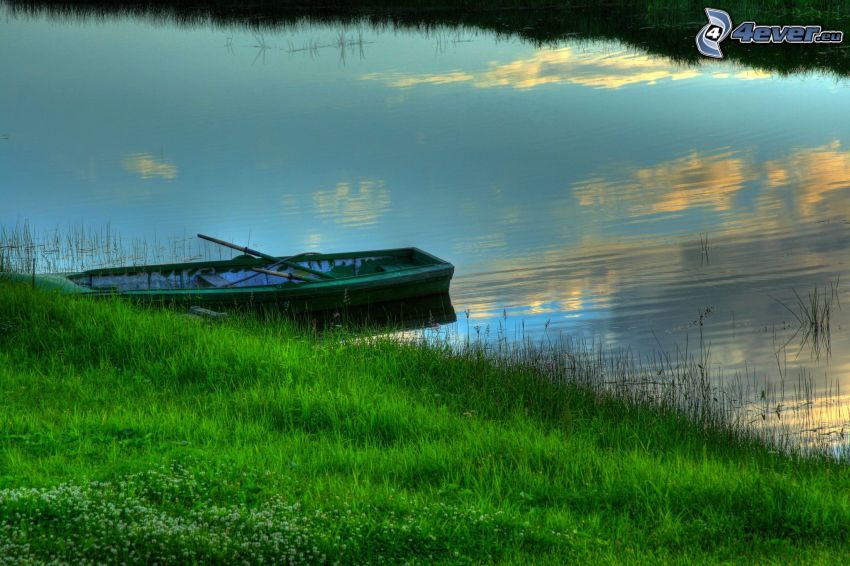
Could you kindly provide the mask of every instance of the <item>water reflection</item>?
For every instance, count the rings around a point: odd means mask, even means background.
[[[805,339],[809,332],[800,330],[799,296],[829,292],[835,295],[830,339],[847,340],[844,330],[850,318],[840,307],[850,294],[839,278],[847,273],[846,254],[850,246],[848,155],[838,140],[813,148],[792,148],[783,158],[758,161],[756,149],[697,151],[650,166],[606,167],[606,175],[596,175],[574,182],[556,217],[575,217],[575,207],[586,208],[592,220],[584,225],[590,230],[578,241],[566,242],[563,247],[490,262],[490,270],[456,280],[454,293],[458,304],[470,304],[477,324],[502,325],[505,312],[526,332],[563,332],[612,345],[630,344],[639,351],[676,350],[695,340],[694,312],[711,312],[698,330],[711,345],[715,363],[729,375],[759,367],[762,374],[784,380],[789,371],[816,370],[839,380],[847,376],[850,357],[831,348]],[[704,233],[693,231],[671,238],[664,234],[683,220],[710,230]],[[700,221],[705,214],[715,222],[711,226]],[[644,229],[635,235],[631,227],[636,224]],[[781,305],[792,305],[794,313]]]
[[[580,205],[604,210],[616,216],[637,216],[680,212],[703,206],[718,212],[732,212],[726,225],[740,224],[743,215],[748,223],[754,219],[744,214],[746,207],[736,206],[736,200],[745,198],[739,192],[746,188],[755,193],[764,213],[761,220],[769,222],[779,208],[786,208],[790,218],[811,218],[819,214],[845,215],[849,213],[850,181],[850,151],[843,150],[839,139],[822,146],[811,148],[795,148],[780,159],[773,159],[758,163],[754,157],[755,151],[721,149],[708,152],[692,151],[687,155],[649,167],[622,166],[620,170],[578,181],[572,186],[573,194]],[[784,189],[792,200],[792,205],[783,204],[784,199],[777,199],[776,189]]]
[[[661,81],[676,81],[706,77],[718,79],[749,80],[769,79],[772,75],[767,72],[741,69],[725,71],[710,70],[716,67],[684,66],[660,57],[646,55],[616,44],[588,42],[579,46],[537,50],[532,57],[519,59],[506,63],[490,62],[486,68],[478,71],[456,69],[440,73],[417,74],[394,71],[390,72],[367,73],[361,76],[361,80],[378,80],[393,88],[408,88],[421,85],[441,85],[467,82],[477,88],[511,87],[517,89],[530,89],[544,85],[566,83],[601,89],[617,89],[632,85],[654,85]]]
[[[165,180],[173,180],[177,178],[177,166],[161,158],[157,158],[149,154],[143,153],[138,153],[129,155],[123,159],[123,166],[128,172],[135,173],[143,179],[159,178]]]
[[[449,294],[438,294],[407,300],[375,303],[362,306],[342,308],[335,310],[309,313],[295,317],[297,321],[317,330],[325,330],[340,329],[357,331],[365,328],[377,332],[388,333],[423,332],[440,332],[442,326],[454,324],[458,319]],[[261,309],[261,313],[269,312]]]
[[[605,177],[601,176],[579,181],[573,185],[573,193],[581,206],[603,207],[609,210],[608,205],[612,204],[615,210],[625,204],[627,208],[617,213],[633,216],[684,211],[690,208],[704,206],[719,211],[727,211],[732,208],[736,193],[744,187],[745,183],[753,179],[754,168],[750,160],[737,151],[723,150],[709,153],[693,151],[687,155],[649,167],[639,167]]]
[[[713,360],[731,374],[755,366],[766,375],[775,374],[777,353],[784,355],[793,370],[808,367],[821,367],[828,372],[848,364],[848,357],[833,346],[834,358],[822,359],[794,337],[800,337],[798,321],[778,304],[777,300],[795,306],[795,291],[804,297],[812,290],[828,288],[847,268],[843,265],[850,240],[850,227],[845,223],[822,223],[794,233],[760,235],[758,224],[748,233],[716,234],[711,237],[711,264],[700,263],[700,241],[694,237],[671,244],[638,242],[630,244],[594,242],[564,249],[560,254],[553,252],[544,257],[538,253],[524,261],[504,261],[491,272],[456,279],[453,292],[457,305],[472,304],[473,317],[480,323],[498,324],[506,306],[513,325],[522,324],[523,331],[537,334],[546,329],[613,345],[631,344],[638,351],[674,350],[695,339],[698,329],[712,346]],[[844,309],[832,308],[832,340],[846,341],[845,329],[850,319]],[[692,324],[696,314],[709,308],[711,312],[699,329]],[[847,286],[838,285],[838,302],[848,304]]]
[[[768,187],[797,187],[797,212],[802,216],[811,217],[819,213],[829,213],[833,215],[850,215],[850,150],[842,150],[841,140],[834,140],[829,144],[814,148],[803,148],[793,151],[786,160],[768,161],[765,165]]]
[[[354,184],[347,182],[340,182],[332,189],[320,190],[313,193],[312,198],[317,217],[330,219],[341,226],[353,228],[370,226],[376,224],[381,217],[391,212],[391,193],[382,180],[362,180]]]

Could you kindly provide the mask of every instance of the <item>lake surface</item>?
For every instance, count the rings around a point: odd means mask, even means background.
[[[777,76],[715,60],[690,67],[619,44],[572,37],[545,47],[472,29],[396,30],[386,26],[302,24],[256,34],[240,26],[184,25],[130,18],[72,19],[22,16],[1,8],[0,31],[0,224],[44,229],[109,225],[125,237],[149,240],[202,232],[274,253],[418,246],[457,265],[451,295],[459,319],[457,331],[539,337],[558,334],[641,352],[693,348],[701,333],[711,348],[711,363],[725,377],[741,371],[765,380],[795,382],[802,370],[823,392],[829,383],[850,386],[850,82],[822,74]],[[816,290],[831,303],[829,343],[801,342],[796,293],[805,301]]]

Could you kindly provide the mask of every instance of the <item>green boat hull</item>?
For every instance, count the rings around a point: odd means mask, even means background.
[[[79,273],[43,275],[36,276],[36,284],[40,287],[94,298],[120,296],[139,303],[217,307],[270,305],[293,312],[320,311],[392,301],[398,301],[447,293],[454,270],[454,265],[416,248],[402,248],[331,254],[312,254],[290,258],[291,265],[278,265],[273,273],[288,274],[290,279],[254,272],[254,268],[268,268],[269,260],[242,256],[226,261],[196,262],[90,270]],[[4,274],[8,277],[25,282],[33,280],[31,276]]]

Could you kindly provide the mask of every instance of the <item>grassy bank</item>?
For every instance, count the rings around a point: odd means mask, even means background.
[[[611,40],[685,64],[703,64],[707,61],[695,49],[695,35],[706,22],[705,4],[697,0],[610,0],[603,2],[588,2],[584,0],[448,0],[399,2],[387,0],[335,0],[331,2],[311,2],[304,0],[199,1],[151,0],[123,0],[119,2],[48,0],[4,0],[12,14],[46,14],[53,17],[101,20],[113,17],[135,17],[187,26],[210,24],[274,32],[305,21],[334,26],[356,25],[363,22],[379,27],[425,30],[443,26],[476,28],[503,36],[515,36],[538,45],[557,44],[565,39]],[[850,75],[850,54],[840,46],[808,45],[742,45],[727,40],[722,48],[727,59],[752,67],[781,74],[816,71],[842,76]],[[850,20],[850,2],[821,0],[749,0],[719,7],[729,10],[734,22],[752,20],[769,25],[821,25],[824,29],[848,31]]]
[[[644,407],[596,395],[574,385],[549,383],[533,365],[494,364],[475,350],[461,355],[440,347],[361,339],[333,332],[317,336],[278,320],[236,319],[214,324],[163,311],[141,311],[123,303],[75,301],[0,282],[0,562],[25,556],[38,560],[225,563],[270,561],[363,563],[596,562],[779,561],[833,562],[850,551],[850,475],[844,465],[827,459],[790,457],[745,439],[739,430],[683,418],[676,410]]]

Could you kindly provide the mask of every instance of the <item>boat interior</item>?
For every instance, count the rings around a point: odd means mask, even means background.
[[[78,285],[94,290],[105,290],[121,292],[136,291],[189,289],[221,289],[289,285],[297,285],[391,272],[419,267],[433,262],[427,254],[411,248],[384,252],[368,252],[375,255],[301,254],[294,256],[277,258],[277,262],[246,256],[240,256],[228,261],[206,262],[92,270],[70,276],[71,280]]]

